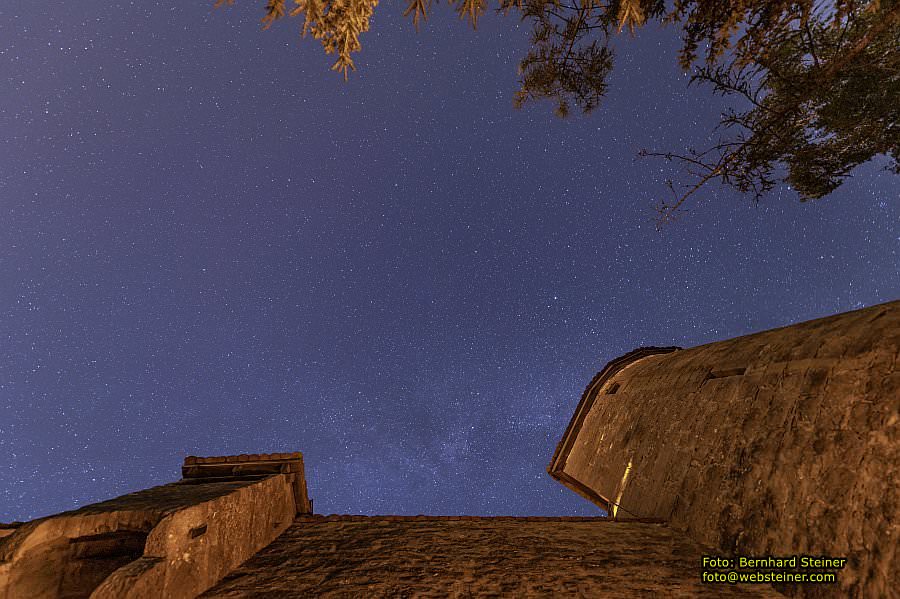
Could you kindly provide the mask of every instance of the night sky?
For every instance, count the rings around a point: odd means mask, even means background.
[[[301,450],[305,456],[311,494],[320,513],[524,515],[595,515],[598,509],[549,478],[546,466],[588,380],[609,360],[641,345],[692,346],[900,298],[900,179],[872,163],[826,200],[802,204],[788,188],[779,188],[757,207],[728,189],[710,188],[681,220],[657,233],[653,206],[665,193],[666,165],[634,157],[641,148],[679,150],[706,142],[724,101],[692,86],[676,65],[677,32],[650,27],[622,40],[606,103],[590,117],[555,118],[550,102],[513,110],[517,60],[526,50],[528,27],[513,17],[485,16],[475,33],[443,5],[417,35],[394,3],[380,5],[349,84],[332,70],[316,41],[298,39],[298,19],[261,31],[262,2],[241,0],[231,9],[214,11],[211,2],[5,2],[0,15],[0,521],[29,519],[177,479],[183,456]]]

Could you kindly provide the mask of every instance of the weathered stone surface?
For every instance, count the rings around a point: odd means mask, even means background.
[[[664,518],[696,540],[734,554],[825,554],[850,558],[840,576],[840,587],[809,585],[789,591],[810,596],[886,597],[900,588],[898,559],[900,505],[900,301],[686,350],[633,355],[591,383],[551,465],[550,473],[586,497],[629,516]]]
[[[242,487],[231,493],[171,514],[158,523],[149,535],[142,558],[117,570],[102,582],[91,595],[91,599],[156,599],[163,597],[175,599],[195,597],[273,540],[287,528],[296,513],[292,481],[284,475],[275,475]]]
[[[290,525],[298,510],[295,501],[297,473],[263,475],[247,481],[200,482],[187,480],[142,491],[72,511],[18,525],[10,534],[0,538],[0,599],[39,599],[89,597],[100,599],[126,599],[193,598],[275,538]]]
[[[711,586],[699,582],[701,547],[660,524],[615,522],[599,519],[507,518],[442,518],[422,517],[299,517],[281,537],[202,596],[206,598],[379,597],[643,597],[780,597],[768,586]]]
[[[13,522],[11,523],[0,523],[0,538],[12,535],[15,531],[23,523],[19,522]]]

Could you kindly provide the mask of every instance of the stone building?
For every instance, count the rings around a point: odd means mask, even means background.
[[[275,539],[290,526],[297,515],[312,513],[312,504],[307,495],[302,454],[286,453],[185,459],[182,480],[19,525],[0,528],[0,599],[77,598],[159,598],[195,597]]]
[[[700,583],[697,567],[704,548],[658,521],[569,517],[313,516],[311,501],[307,498],[300,453],[196,458],[186,458],[182,480],[5,529],[0,542],[0,599],[149,599],[325,597],[371,598],[504,596],[517,597],[640,597],[651,591],[674,597],[778,597],[771,588],[711,588]]]
[[[609,363],[589,384],[549,466],[550,475],[613,515],[661,519],[696,541],[729,554],[754,556],[805,554],[844,556],[849,560],[839,577],[839,590],[809,585],[794,591],[811,595],[886,597],[900,593],[900,426],[900,300],[886,304],[684,350],[672,347],[637,349]]]
[[[900,301],[691,349],[644,347],[611,362],[590,382],[548,468],[550,475],[603,509],[606,516],[590,518],[391,516],[325,516],[313,514],[300,453],[185,458],[182,480],[31,522],[0,526],[0,599],[315,597],[648,597],[778,597],[784,594],[814,597],[892,597],[900,590],[896,553],[898,544],[900,431]],[[835,585],[705,585],[700,575],[703,554],[764,556],[802,554],[848,557]]]

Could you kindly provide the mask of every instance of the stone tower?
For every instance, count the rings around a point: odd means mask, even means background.
[[[637,349],[609,363],[589,384],[549,466],[550,475],[615,516],[663,519],[695,540],[729,554],[762,555],[820,554],[848,557],[848,565],[841,571],[839,596],[888,597],[900,588],[900,421],[900,300],[868,308],[684,350],[672,347]],[[799,592],[824,593],[826,589],[807,586]]]

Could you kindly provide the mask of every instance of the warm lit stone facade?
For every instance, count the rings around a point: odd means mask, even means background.
[[[695,542],[659,523],[616,522],[598,518],[561,518],[393,517],[313,516],[300,518],[272,544],[202,596],[206,599],[249,599],[259,597],[433,598],[502,597],[588,598],[653,597],[667,598],[722,597],[781,597],[768,586],[704,586],[698,575],[702,549]]]
[[[840,575],[840,588],[805,586],[802,591],[810,595],[886,597],[900,588],[897,548],[900,544],[900,321],[900,301],[685,350],[658,348],[639,349],[609,364],[589,385],[549,468],[550,475],[618,516],[662,518],[695,540],[733,554],[753,555],[809,553],[848,557],[848,564]]]
[[[310,512],[300,453],[186,459],[183,480],[17,526],[0,539],[0,599],[71,599],[89,596],[96,599],[177,599],[196,597],[287,529],[297,514]]]

